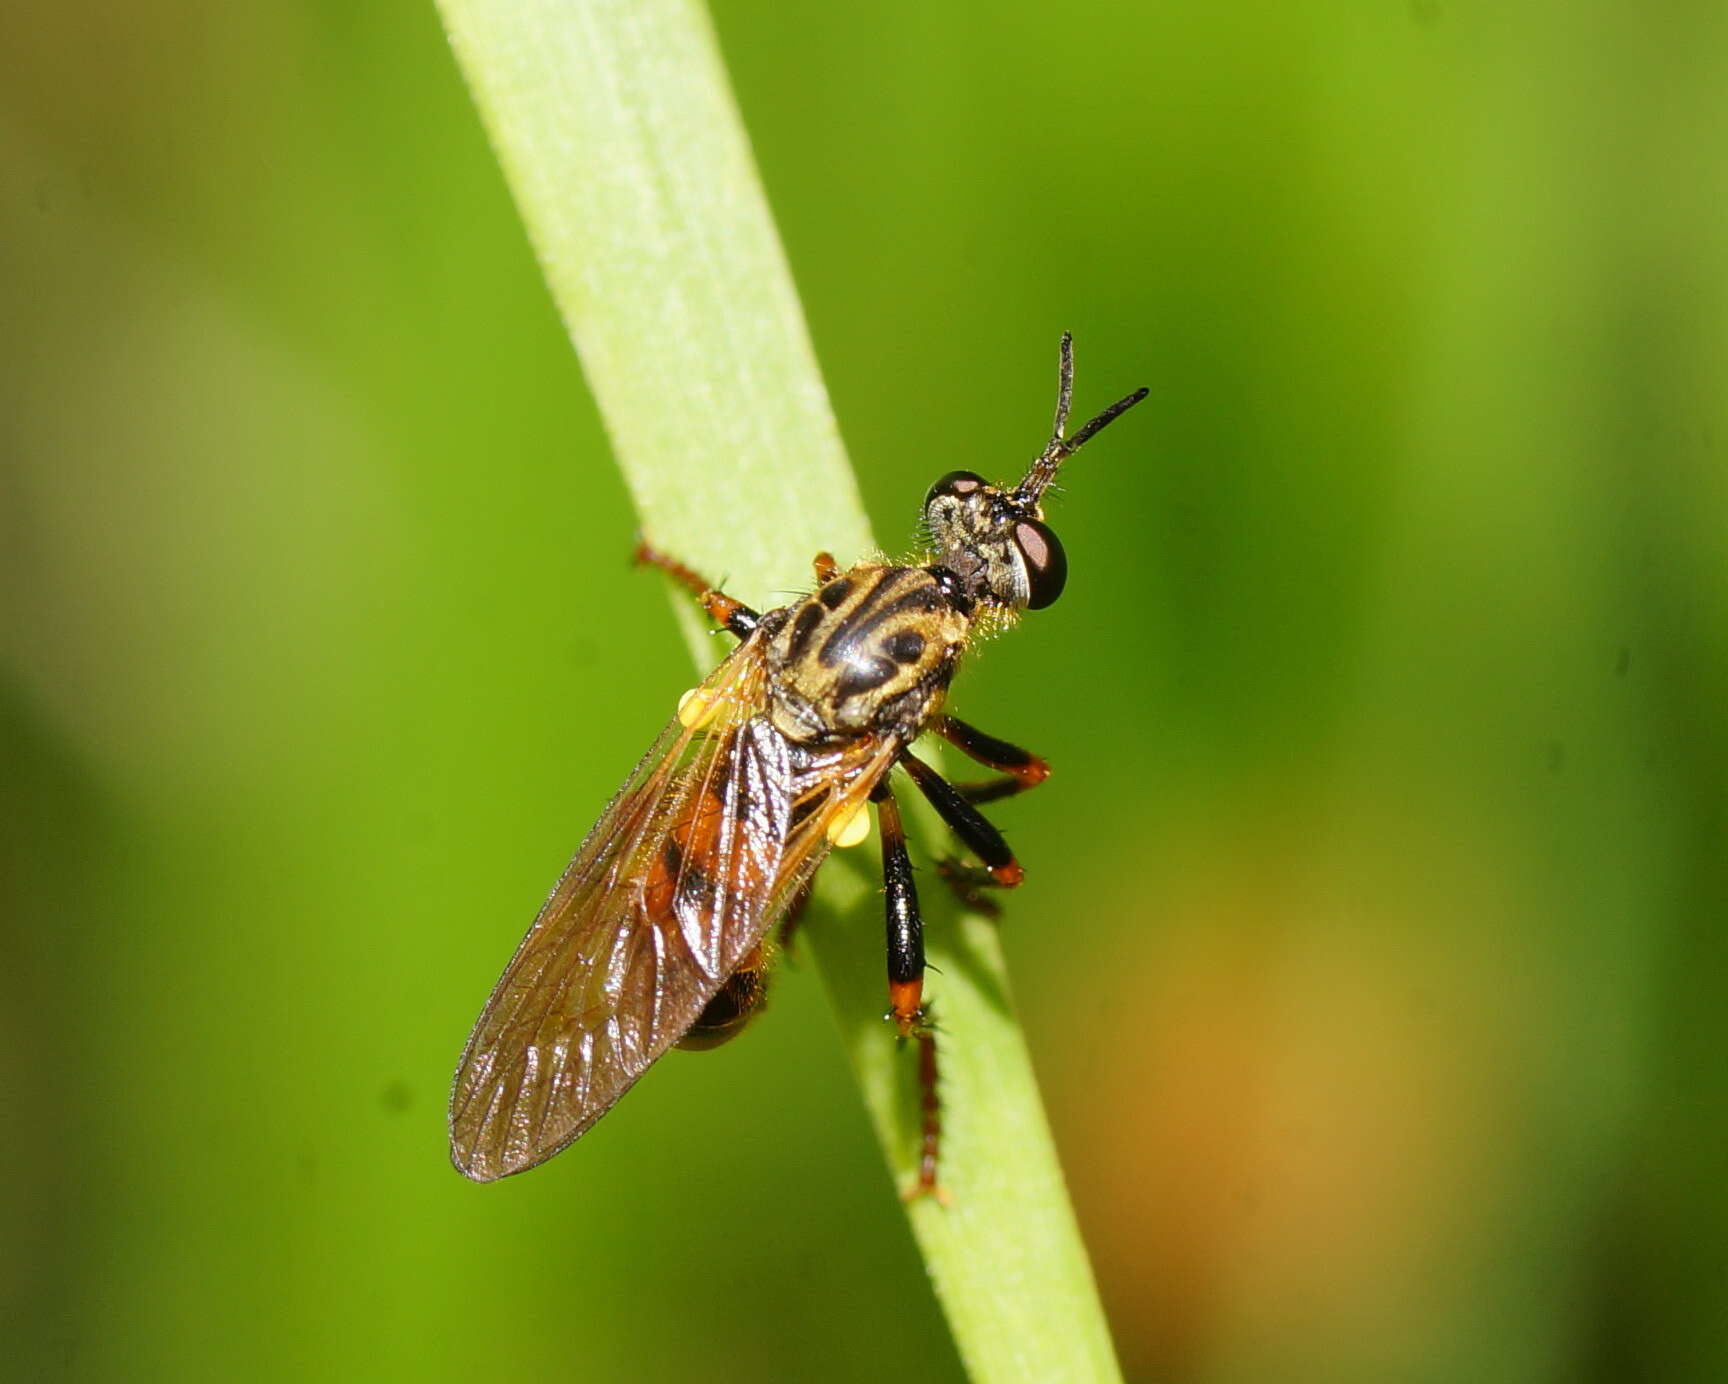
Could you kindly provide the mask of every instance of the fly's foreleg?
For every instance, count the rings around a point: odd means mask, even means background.
[[[693,594],[710,618],[741,640],[756,630],[760,615],[744,604],[724,594],[691,569],[639,539],[633,554],[635,563],[658,567],[667,573]]]
[[[922,921],[899,808],[885,777],[873,792],[882,842],[890,1013],[902,1038],[917,1041],[920,1097],[920,1150],[917,1180],[905,1193],[908,1200],[931,1194],[946,1205],[947,1197],[937,1178],[941,1135],[941,1110],[939,1097],[936,1036],[922,1001],[925,958]]]
[[[1043,783],[1050,774],[1049,763],[1039,756],[987,734],[949,714],[939,719],[932,729],[974,761],[1005,774],[1004,778],[983,783],[952,785],[955,791],[967,801],[976,805],[1012,796]]]

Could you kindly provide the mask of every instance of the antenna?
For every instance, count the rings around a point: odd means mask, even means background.
[[[1036,505],[1044,491],[1054,479],[1062,463],[1123,413],[1147,397],[1149,390],[1143,387],[1117,401],[1085,424],[1071,436],[1063,437],[1072,399],[1074,366],[1071,334],[1065,331],[1060,339],[1059,389],[1052,437],[1043,452],[1034,460],[1025,477],[1013,493],[1013,498],[1021,504]]]

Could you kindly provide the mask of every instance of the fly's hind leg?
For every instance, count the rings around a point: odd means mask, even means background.
[[[908,1201],[929,1195],[946,1205],[949,1197],[938,1181],[941,1126],[936,1033],[922,999],[925,958],[920,910],[898,805],[885,777],[873,792],[881,834],[887,939],[887,966],[891,1006],[889,1014],[903,1038],[917,1042],[920,1101],[920,1149],[917,1179],[903,1194]]]
[[[921,1124],[921,1154],[917,1181],[902,1194],[907,1202],[930,1195],[944,1208],[952,1203],[950,1195],[938,1180],[937,1174],[941,1127],[941,1112],[936,1033],[927,1017],[913,1035],[918,1045]]]
[[[693,594],[709,616],[739,639],[744,639],[756,629],[760,618],[757,612],[720,591],[687,566],[654,548],[645,540],[639,539],[633,554],[635,563],[658,567],[666,572]]]

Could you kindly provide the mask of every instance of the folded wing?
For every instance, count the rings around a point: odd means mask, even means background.
[[[765,642],[754,636],[733,652],[666,729],[583,843],[499,981],[469,1040],[455,1078],[449,1115],[453,1161],[470,1178],[486,1182],[543,1162],[589,1129],[661,1054],[681,1038],[739,963],[770,929],[827,852],[829,826],[860,806],[901,747],[874,735],[818,752],[792,743],[766,719]]]

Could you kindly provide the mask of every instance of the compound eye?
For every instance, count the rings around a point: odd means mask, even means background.
[[[1067,562],[1062,544],[1048,526],[1036,520],[1022,520],[1014,525],[1013,542],[1025,564],[1029,587],[1028,608],[1036,610],[1049,606],[1062,594],[1067,578]]]
[[[927,493],[925,501],[926,509],[938,497],[947,496],[960,497],[974,492],[987,484],[983,477],[969,471],[957,470],[945,474],[934,483]]]

